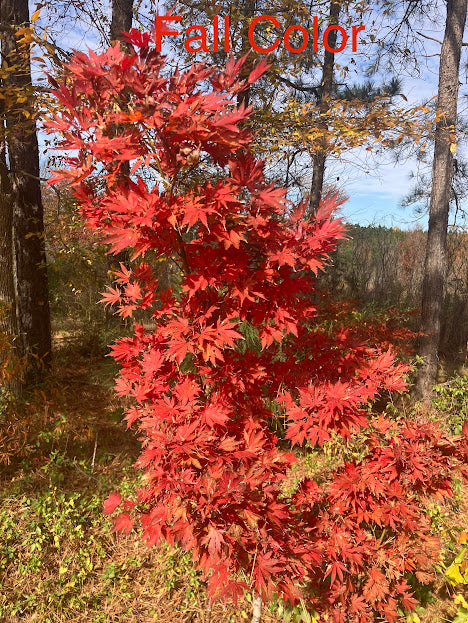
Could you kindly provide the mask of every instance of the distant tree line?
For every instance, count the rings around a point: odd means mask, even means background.
[[[348,230],[351,238],[342,242],[334,256],[334,265],[322,276],[322,284],[332,295],[342,298],[354,298],[363,306],[374,306],[381,308],[396,306],[402,309],[413,309],[420,312],[424,272],[424,256],[420,250],[425,248],[427,233],[420,229],[407,231],[387,227],[350,225]],[[448,266],[446,285],[442,309],[440,354],[449,358],[465,357],[468,338],[468,231],[451,230],[447,236]],[[415,314],[414,321],[416,329],[419,314]]]

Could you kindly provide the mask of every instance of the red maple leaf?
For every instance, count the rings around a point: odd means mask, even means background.
[[[117,516],[114,520],[114,527],[115,531],[119,532],[123,532],[125,534],[129,534],[133,527],[133,522],[128,513],[124,512]]]
[[[111,493],[106,499],[103,506],[105,514],[112,514],[115,510],[122,502],[120,494],[116,493]]]

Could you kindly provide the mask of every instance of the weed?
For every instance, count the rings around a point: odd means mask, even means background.
[[[433,399],[433,405],[443,416],[441,420],[450,432],[455,435],[460,435],[464,421],[468,420],[468,375],[457,375],[445,383],[434,386],[435,396]]]

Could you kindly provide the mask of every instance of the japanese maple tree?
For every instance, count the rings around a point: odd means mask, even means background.
[[[397,621],[416,604],[408,578],[429,582],[440,550],[423,507],[428,497],[449,497],[453,475],[466,461],[466,442],[448,439],[435,423],[398,421],[373,416],[368,405],[383,392],[404,390],[408,366],[397,362],[388,342],[368,326],[346,325],[324,313],[314,297],[314,278],[344,234],[342,222],[334,216],[337,200],[328,197],[312,221],[303,219],[305,204],[293,205],[286,197],[286,190],[266,181],[263,162],[256,160],[251,149],[252,135],[246,123],[250,110],[236,106],[236,95],[261,75],[264,65],[254,70],[247,81],[239,78],[241,63],[231,60],[223,71],[197,64],[184,71],[170,71],[155,49],[152,34],[130,31],[130,51],[116,46],[101,54],[76,52],[53,88],[62,110],[47,125],[63,137],[59,147],[73,152],[50,182],[68,182],[91,229],[96,230],[114,254],[129,248],[132,262],[117,272],[114,286],[103,296],[123,317],[146,313],[146,325],[136,322],[133,336],[120,339],[111,350],[121,367],[116,392],[133,400],[125,418],[141,435],[142,451],[137,464],[144,474],[136,501],[128,501],[113,493],[105,502],[105,513],[117,512],[115,529],[129,532],[137,519],[150,546],[163,539],[191,551],[213,597],[235,599],[247,589],[268,598],[275,594],[293,603],[300,599],[335,622]],[[304,478],[292,494],[286,490],[296,446],[320,447],[333,438],[353,439],[357,434],[366,438],[364,458],[339,465],[328,478]],[[157,267],[160,259],[176,266],[178,278],[169,289],[158,284]],[[126,162],[132,163],[130,179],[123,170]],[[272,430],[284,430],[281,443]]]

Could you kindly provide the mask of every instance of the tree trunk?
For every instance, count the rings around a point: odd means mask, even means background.
[[[241,46],[240,58],[250,53],[250,58],[247,56],[246,60],[240,72],[239,78],[242,80],[247,79],[251,72],[253,67],[251,47],[248,37],[248,31],[250,23],[255,14],[256,4],[256,0],[244,0],[243,4],[242,13]],[[237,95],[237,105],[247,107],[250,102],[250,94],[251,88],[249,84],[246,89]]]
[[[317,127],[322,131],[323,135],[318,142],[315,152],[312,157],[313,165],[313,174],[309,199],[308,214],[313,215],[318,210],[322,195],[323,186],[327,153],[327,140],[325,135],[328,130],[328,124],[325,117],[329,109],[329,103],[333,93],[335,54],[325,49],[322,71],[322,76],[319,100],[319,106],[320,118],[317,123]],[[328,23],[330,25],[338,24],[340,13],[340,2],[332,1],[330,5],[330,11]],[[334,30],[329,33],[328,39],[329,47],[336,49],[337,34],[337,30]]]
[[[426,335],[421,338],[419,352],[425,361],[418,374],[416,385],[416,398],[425,402],[430,400],[432,385],[437,381],[438,357],[442,309],[447,267],[447,233],[451,187],[453,171],[453,149],[455,145],[459,83],[459,68],[464,29],[467,13],[467,0],[448,0],[445,32],[440,57],[438,97],[436,123],[432,183],[422,297],[421,331]]]
[[[13,253],[13,210],[12,191],[9,178],[4,149],[0,151],[0,330],[5,333],[12,339],[15,337],[17,328],[16,323],[16,302],[14,282]]]
[[[133,14],[133,0],[112,0],[112,14],[110,32],[110,38],[112,42],[119,41],[122,48],[128,50],[128,46],[123,37],[123,33],[128,31],[132,28]],[[124,181],[127,181],[130,175],[130,162],[122,163],[121,174]],[[128,254],[122,252],[115,257],[117,265],[122,261],[128,260]],[[115,132],[118,131],[116,127]]]
[[[262,610],[262,598],[260,594],[255,596],[254,595],[253,604],[253,614],[252,618],[251,623],[259,623],[261,622]]]
[[[112,0],[112,14],[110,32],[110,37],[111,41],[119,41],[122,48],[129,49],[125,41],[122,33],[127,32],[131,29],[133,18],[133,0]],[[110,270],[114,270],[118,269],[121,262],[125,264],[129,262],[129,258],[128,253],[124,250],[112,257],[108,256],[108,265]],[[123,181],[127,183],[130,176],[130,162],[123,162],[121,169],[121,176]]]
[[[16,353],[15,342],[18,333],[16,315],[16,298],[14,280],[13,242],[13,201],[12,192],[6,160],[4,145],[4,124],[2,120],[2,147],[0,151],[0,367],[7,365],[15,366]],[[0,374],[0,387],[4,387],[16,396],[20,395],[21,383],[14,368],[12,372],[14,376],[9,379],[6,374]]]
[[[13,27],[12,31],[5,31],[2,38],[2,50],[3,62],[16,69],[9,74],[8,86],[26,96],[28,100],[6,115],[8,153],[13,203],[13,226],[17,305],[17,319],[22,354],[27,356],[30,363],[26,380],[31,382],[38,368],[37,363],[48,367],[51,356],[51,339],[47,273],[44,236],[43,208],[39,175],[39,153],[34,115],[31,73],[29,50],[17,42]],[[15,27],[29,22],[28,0],[0,0],[1,22]]]
[[[110,31],[110,38],[112,42],[117,41],[123,42],[126,45],[123,41],[122,33],[130,31],[133,19],[133,0],[112,0],[112,13]]]

